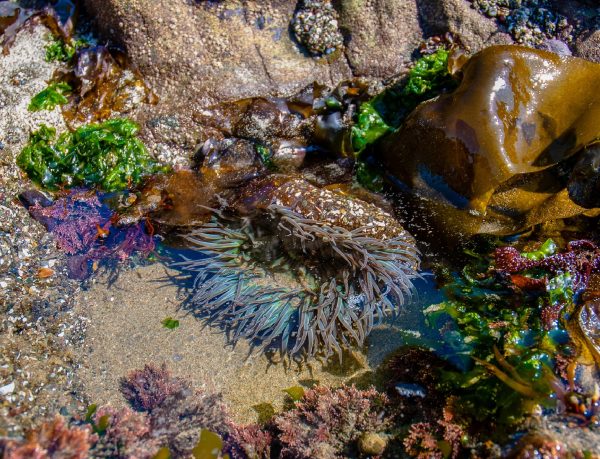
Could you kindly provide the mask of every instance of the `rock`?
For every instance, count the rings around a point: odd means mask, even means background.
[[[360,452],[368,456],[378,456],[382,454],[385,450],[387,443],[386,439],[380,435],[376,433],[366,433],[359,438],[358,444]]]
[[[580,37],[576,42],[574,48],[574,55],[594,62],[600,63],[600,30],[596,30],[590,34]]]
[[[370,2],[365,2],[361,0],[350,0],[340,2],[340,27],[346,31],[346,57],[354,75],[387,78],[396,74],[410,62],[412,53],[423,38],[423,34],[419,21],[417,1],[413,0],[398,1],[394,0],[381,0]]]
[[[544,51],[514,46],[488,47],[469,59],[462,68],[463,80],[455,91],[419,105],[397,131],[384,140],[379,151],[385,169],[407,187],[430,202],[434,220],[439,224],[441,232],[449,228],[456,233],[466,235],[477,233],[511,234],[545,221],[579,215],[587,211],[569,199],[565,183],[572,168],[565,162],[600,136],[600,95],[590,90],[600,80],[600,65],[576,58],[560,56]]]
[[[600,145],[596,144],[589,147],[582,153],[581,157],[575,165],[571,174],[567,185],[569,196],[574,202],[583,207],[588,208],[600,207]]]
[[[314,81],[330,85],[353,75],[342,53],[317,60],[306,54],[290,36],[289,25],[295,6],[294,2],[285,1],[245,2],[234,0],[223,2],[190,2],[183,0],[86,0],[86,6],[104,36],[125,48],[131,61],[141,72],[160,98],[160,104],[147,112],[151,137],[147,140],[169,144],[181,144],[189,150],[193,149],[201,136],[197,125],[192,119],[192,113],[219,102],[232,101],[255,96],[290,95]],[[174,117],[176,126],[162,126],[157,120]]]
[[[10,394],[14,392],[15,387],[15,383],[13,382],[10,383],[1,387],[0,388],[0,394],[1,396],[5,396]]]
[[[469,48],[471,52],[475,53],[487,46],[514,43],[509,34],[500,30],[494,20],[484,17],[471,7],[470,2],[463,0],[417,0],[419,11],[419,17],[422,25],[423,31],[426,36],[441,34],[450,32],[459,36],[463,44]]]
[[[496,24],[470,8],[466,0],[446,0],[442,2],[427,0],[385,0],[332,2],[338,13],[338,27],[344,38],[344,48],[316,59],[295,41],[290,25],[297,2],[276,0],[249,2],[238,0],[192,2],[184,0],[85,0],[86,7],[102,35],[125,49],[134,66],[140,70],[160,98],[159,105],[147,109],[139,121],[146,125],[145,139],[156,155],[174,163],[172,149],[183,149],[188,153],[210,136],[202,128],[202,123],[192,117],[213,104],[253,97],[288,96],[314,82],[334,86],[343,80],[356,76],[377,80],[390,78],[405,70],[421,40],[430,35],[450,31],[458,33],[474,52],[489,44],[510,42],[508,35],[498,32]]]

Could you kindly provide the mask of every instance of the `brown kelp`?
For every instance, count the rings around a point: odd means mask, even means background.
[[[318,188],[301,179],[272,176],[249,184],[233,206],[236,215],[229,219],[224,211],[211,222],[193,231],[185,237],[196,256],[176,264],[179,268],[197,273],[190,303],[197,313],[233,330],[235,339],[242,337],[260,342],[263,348],[279,343],[281,349],[294,354],[304,351],[310,356],[322,351],[328,356],[353,343],[361,346],[374,324],[388,314],[397,312],[411,294],[413,281],[419,267],[419,255],[414,240],[391,215],[374,205],[335,190]]]
[[[46,60],[64,62],[65,66],[55,72],[50,83],[50,88],[62,85],[69,85],[69,97],[60,98],[60,103],[66,123],[72,128],[88,123],[105,120],[114,116],[127,114],[141,103],[156,103],[157,99],[150,89],[144,82],[140,73],[129,64],[124,54],[115,49],[100,45],[93,45],[85,40],[74,36],[77,11],[75,2],[68,0],[59,0],[40,9],[28,9],[9,1],[0,1],[0,41],[4,54],[8,53],[10,47],[20,29],[40,22],[49,28],[54,38],[46,47]],[[44,109],[53,109],[57,104],[42,104],[34,102],[30,107],[35,110]],[[38,102],[46,100],[50,96],[56,97],[56,92],[47,92],[36,95]]]
[[[588,211],[569,199],[566,187],[569,175],[580,150],[599,139],[600,98],[587,90],[600,78],[600,64],[517,46],[492,46],[474,55],[457,69],[463,78],[455,91],[423,103],[416,108],[397,131],[386,138],[377,152],[391,181],[399,190],[407,190],[428,202],[423,209],[441,232],[451,226],[455,235],[468,235],[476,233],[513,234],[543,221],[583,214]],[[570,110],[562,110],[566,103]],[[449,65],[455,60],[451,55]]]
[[[73,128],[82,124],[105,120],[117,116],[122,116],[131,112],[140,104],[145,103],[153,104],[157,102],[157,98],[145,83],[140,73],[130,66],[125,56],[119,51],[100,45],[93,46],[89,45],[78,48],[75,52],[72,65],[66,69],[58,70],[52,80],[68,84],[73,88],[67,104],[62,106],[62,112],[65,120],[69,126]]]
[[[17,3],[9,1],[0,1],[0,45],[3,49],[3,54],[8,54],[10,47],[14,41],[18,32],[24,27],[29,26],[37,22],[41,22],[49,28],[55,36],[59,37],[63,40],[70,43],[75,24],[76,4],[70,0],[58,0],[52,5],[48,5],[44,8],[39,10],[25,8]]]

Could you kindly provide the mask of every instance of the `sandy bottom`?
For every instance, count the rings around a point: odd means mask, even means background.
[[[335,358],[325,362],[313,361],[301,365],[297,364],[274,363],[262,354],[249,355],[249,345],[241,341],[234,347],[229,344],[224,333],[217,329],[203,326],[201,321],[181,308],[181,294],[176,285],[168,281],[170,272],[159,263],[122,273],[116,282],[109,286],[100,279],[89,290],[82,292],[77,301],[78,312],[90,319],[85,346],[78,350],[83,367],[78,372],[85,393],[93,403],[120,405],[125,403],[118,390],[119,378],[133,369],[140,368],[149,363],[160,364],[165,362],[176,375],[190,377],[195,387],[222,392],[234,419],[243,423],[256,421],[258,415],[253,406],[264,403],[271,403],[277,411],[281,409],[286,395],[283,390],[292,386],[319,383],[333,386],[355,381],[369,382],[373,368],[381,362],[387,354],[401,345],[404,338],[392,325],[382,325],[373,331],[369,343],[363,351],[351,351],[344,356],[343,365]],[[173,330],[165,329],[161,323],[167,316],[180,320],[180,326]]]

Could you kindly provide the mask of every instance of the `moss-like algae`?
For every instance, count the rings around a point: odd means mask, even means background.
[[[360,106],[356,122],[352,129],[352,144],[356,154],[360,154],[364,149],[384,135],[395,130],[401,123],[405,116],[409,113],[420,103],[436,96],[443,91],[454,88],[456,84],[448,69],[448,63],[450,51],[440,47],[435,53],[421,57],[415,63],[405,84],[392,87]]]
[[[151,158],[143,143],[137,138],[138,126],[132,121],[125,119],[115,119],[98,124],[85,125],[72,132],[66,132],[57,137],[55,129],[42,125],[39,130],[32,133],[29,141],[17,158],[17,164],[33,181],[49,190],[55,190],[77,186],[96,187],[106,191],[115,191],[127,189],[140,183],[144,176],[167,171],[166,167],[158,164]]]

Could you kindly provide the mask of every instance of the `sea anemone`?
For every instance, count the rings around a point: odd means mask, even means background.
[[[279,341],[281,350],[296,354],[303,350],[311,357],[322,349],[327,357],[353,342],[360,346],[378,320],[398,310],[412,294],[412,279],[418,276],[419,254],[413,238],[391,215],[375,205],[350,196],[339,190],[318,188],[301,179],[289,179],[262,181],[238,200],[233,217],[218,213],[213,221],[185,236],[192,250],[200,255],[176,264],[179,268],[197,273],[190,302],[196,312],[232,330],[234,341],[241,337],[262,344],[263,350]]]

